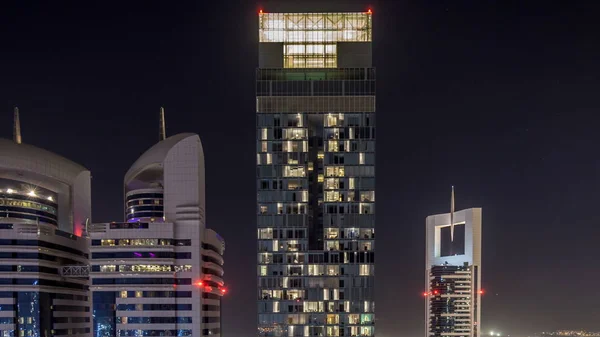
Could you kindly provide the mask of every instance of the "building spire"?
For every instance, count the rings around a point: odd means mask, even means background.
[[[13,135],[13,139],[17,144],[21,144],[22,140],[21,135],[21,129],[20,124],[19,111],[18,107],[14,107],[14,116]]]
[[[454,219],[455,203],[454,190],[454,186],[452,186],[451,197],[451,202],[450,219],[451,225],[450,223],[451,229],[451,240],[453,243],[454,231]]]
[[[161,107],[160,109],[159,132],[159,141],[165,140],[166,138],[166,129],[165,122],[164,107]]]

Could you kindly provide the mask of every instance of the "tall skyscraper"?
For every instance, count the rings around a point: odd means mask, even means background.
[[[85,228],[91,217],[90,196],[90,172],[82,166],[51,152],[22,143],[18,109],[15,110],[14,140],[0,139],[0,337],[34,336],[78,336],[91,337],[91,300],[89,292],[88,263],[89,241],[85,236]]]
[[[205,180],[203,147],[197,134],[184,133],[165,138],[162,110],[160,141],[148,150],[131,166],[124,179],[125,204],[125,222],[95,224],[90,228],[92,259],[91,272],[92,278],[94,329],[94,337],[133,336],[219,336],[221,332],[220,310],[222,297],[226,291],[223,278],[223,255],[225,248],[224,240],[213,230],[205,227]]]
[[[257,150],[258,319],[258,336],[374,336],[375,188],[375,71],[371,62],[372,16],[370,11],[353,13],[259,13],[259,67],[256,74]]]
[[[439,337],[443,336],[464,337],[480,337],[481,311],[481,242],[482,208],[473,208],[454,212],[454,189],[452,189],[450,213],[429,216],[426,220],[426,273],[425,277],[426,289],[424,295],[426,299],[426,337]]]

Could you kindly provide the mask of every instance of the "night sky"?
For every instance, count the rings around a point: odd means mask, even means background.
[[[422,336],[423,326],[425,216],[449,211],[451,184],[456,188],[456,208],[483,207],[483,329],[517,335],[559,328],[583,328],[600,330],[600,205],[600,98],[600,65],[598,11],[593,2],[563,1],[563,7],[548,1],[352,1],[305,4],[301,0],[264,2],[192,1],[1,1],[0,9],[0,137],[12,137],[12,108],[20,106],[24,142],[57,152],[89,168],[93,176],[93,222],[122,220],[122,177],[136,158],[158,140],[158,114],[160,105],[165,105],[168,135],[186,131],[200,134],[206,155],[207,223],[226,239],[225,268],[229,292],[224,303],[224,337],[250,337],[256,332],[255,127],[254,72],[257,65],[257,12],[260,7],[266,12],[311,10],[363,11],[372,6],[374,14],[374,65],[378,68],[377,195],[377,324],[379,337]]]

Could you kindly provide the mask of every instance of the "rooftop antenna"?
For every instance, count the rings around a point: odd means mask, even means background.
[[[160,110],[159,133],[159,141],[165,140],[166,138],[166,129],[165,122],[164,107],[161,107]]]
[[[453,243],[454,231],[454,219],[455,203],[454,190],[454,186],[452,186],[451,197],[451,202],[450,219],[451,225],[450,223],[451,229],[451,240]]]
[[[22,143],[21,133],[20,120],[19,115],[19,111],[18,107],[14,107],[14,118],[13,133],[13,137],[14,141],[18,144]]]

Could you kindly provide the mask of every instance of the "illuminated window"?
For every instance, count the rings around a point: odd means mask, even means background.
[[[305,177],[306,175],[305,167],[303,166],[285,166],[284,169],[283,176],[286,177]]]
[[[372,204],[362,203],[361,202],[359,206],[360,208],[360,214],[373,214]]]
[[[364,163],[365,165],[365,153],[361,153],[363,152],[359,153],[359,164],[363,165]]]
[[[327,228],[326,231],[326,238],[329,239],[337,239],[339,234],[339,229],[337,228]]]
[[[373,191],[361,191],[360,196],[360,201],[363,202],[374,202],[375,200],[375,192]]]
[[[267,276],[267,266],[260,266],[260,276]]]
[[[115,246],[115,240],[109,239],[104,239],[102,240],[101,241],[101,245],[104,246]]]
[[[327,241],[326,245],[326,249],[331,251],[332,250],[339,250],[339,241]]]
[[[355,188],[355,178],[349,178],[349,188],[350,190],[354,190]]]
[[[190,265],[178,265],[174,266],[174,271],[177,272],[191,272],[192,270],[192,266]]]
[[[290,139],[297,140],[304,139],[306,136],[306,129],[298,128],[291,128],[289,129],[285,129],[283,132],[283,138],[286,139]]]
[[[308,191],[304,190],[306,191],[302,191],[302,202],[308,202]],[[299,213],[303,214],[306,212],[301,212]]]
[[[366,264],[361,264],[359,267],[359,275],[362,276],[369,276],[370,274],[370,265]]]
[[[339,179],[335,178],[327,178],[325,181],[325,189],[339,189]]]
[[[325,201],[328,202],[337,202],[342,201],[341,198],[340,192],[338,191],[327,191],[325,194]]]
[[[268,138],[268,129],[266,128],[262,128],[261,131],[261,140],[267,140]]]
[[[127,291],[121,291],[120,293],[120,297],[123,298],[127,298]]]
[[[258,238],[261,239],[273,239],[273,229],[271,228],[262,228],[258,230]]]
[[[304,304],[303,309],[304,307],[304,312],[324,312],[324,303],[320,301],[305,301]]]
[[[361,319],[360,324],[364,325],[369,324],[371,324],[373,321],[373,314],[361,314]]]
[[[313,276],[319,276],[324,275],[325,271],[325,267],[324,265],[320,265],[312,264],[313,265],[308,265],[308,275]]]
[[[116,265],[104,265],[100,266],[100,271],[103,272],[116,272],[117,270],[117,269]]]
[[[327,148],[329,152],[338,152],[339,150],[339,144],[337,140],[329,140],[327,144]]]
[[[345,170],[343,166],[330,166],[326,167],[326,176],[331,177],[343,177],[345,174]]]

